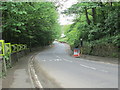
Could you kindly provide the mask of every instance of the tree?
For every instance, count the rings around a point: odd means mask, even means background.
[[[54,39],[59,37],[60,35],[60,26],[57,21],[58,17],[58,12],[57,14],[56,8],[54,4],[55,3],[49,2],[4,2],[2,3],[3,19],[2,21],[3,25],[3,39],[7,41],[5,42],[17,43],[21,43],[29,45],[27,46],[32,46],[47,45],[51,43]]]
[[[63,12],[63,13],[67,15],[76,14],[77,17],[75,19],[73,24],[71,25],[69,31],[68,29],[68,33],[71,35],[66,34],[68,38],[68,43],[70,39],[72,35],[75,30],[74,28],[78,29],[77,30],[76,34],[80,33],[79,34],[78,38],[74,38],[77,40],[79,40],[79,38],[83,38],[84,41],[88,42],[92,42],[92,44],[97,45],[100,43],[106,43],[114,45],[116,47],[120,46],[119,41],[118,42],[120,34],[118,25],[119,25],[120,22],[119,17],[120,6],[119,2],[111,2],[113,3],[105,2],[82,2],[84,3],[79,3],[75,4],[71,7]],[[72,44],[74,43],[69,43]],[[74,34],[75,36],[75,33]],[[75,43],[75,40],[74,41]]]

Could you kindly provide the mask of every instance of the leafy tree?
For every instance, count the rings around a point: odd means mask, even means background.
[[[2,22],[3,24],[2,29],[3,27],[3,38],[6,42],[17,43],[21,43],[26,44],[30,46],[48,45],[49,44],[53,41],[55,40],[53,39],[59,38],[60,34],[60,26],[57,21],[58,17],[58,13],[57,13],[55,5],[51,2],[3,2],[2,5],[3,17],[1,18],[3,18]]]
[[[102,44],[103,46],[107,44],[110,45],[112,45],[111,44],[117,48],[118,47],[120,47],[119,41],[120,39],[120,30],[118,25],[120,24],[120,20],[119,16],[120,12],[120,3],[118,2],[81,2],[83,3],[79,3],[75,4],[71,7],[63,12],[63,14],[70,15],[75,14],[77,16],[74,21],[74,22],[67,31],[67,36],[69,44],[73,46],[74,47],[76,46],[75,43],[77,39],[79,45],[80,41],[80,38],[83,38],[84,42],[88,42],[89,44],[89,46],[93,46]],[[70,39],[74,37],[74,40],[73,40]],[[77,38],[76,36],[77,34]],[[71,40],[71,42],[69,41]],[[74,45],[73,43],[74,41]]]

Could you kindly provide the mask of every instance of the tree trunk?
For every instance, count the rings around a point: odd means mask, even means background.
[[[105,15],[104,10],[101,10],[101,14],[102,14],[104,21],[105,19]],[[103,7],[104,7],[103,3],[101,2],[100,1],[100,6]]]
[[[112,8],[112,0],[109,2],[108,3]]]
[[[85,6],[85,10],[86,20],[88,24],[89,26],[91,22],[88,16],[87,8]]]
[[[96,8],[92,8],[92,12],[93,22],[95,25],[96,21]]]

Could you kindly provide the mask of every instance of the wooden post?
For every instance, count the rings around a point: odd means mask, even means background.
[[[3,55],[3,64],[2,62],[3,66],[3,69],[5,73],[5,76],[7,74],[7,70],[5,57]]]
[[[10,67],[12,67],[11,55],[10,53],[9,55],[9,59]]]

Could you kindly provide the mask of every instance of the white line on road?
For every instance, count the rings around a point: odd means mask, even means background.
[[[64,61],[68,61],[69,60],[63,59]]]
[[[74,61],[70,61],[68,62],[72,62]]]
[[[62,58],[64,61],[72,62],[74,61],[72,61]],[[58,60],[61,61],[62,61],[60,56],[55,56],[60,59]]]
[[[62,57],[56,56],[57,58],[61,58]]]
[[[59,61],[59,59],[56,59],[56,61]]]
[[[58,61],[63,61],[61,59]]]
[[[32,55],[28,61],[28,71],[30,78],[32,85],[33,88],[35,88],[34,82],[33,82],[31,73],[30,72],[30,65],[31,61],[30,61],[33,57]]]
[[[28,64],[28,68],[30,69],[28,69],[30,76],[30,80],[31,78],[32,83],[34,86],[35,88],[34,82],[35,81],[37,85],[39,89],[40,88],[44,88],[43,87],[41,83],[38,78],[37,74],[35,72],[33,65],[34,64],[30,62],[33,62],[35,56],[31,56],[31,59],[29,60],[30,64]],[[32,75],[33,75],[33,76],[32,77]],[[34,81],[33,81],[33,80],[34,80]]]
[[[91,69],[96,70],[96,68],[88,66],[81,64],[80,63],[81,66]]]
[[[100,70],[100,71],[108,73],[107,72],[109,71],[104,70]]]
[[[114,64],[105,62],[99,61],[95,61],[84,59],[79,59],[82,60],[90,62],[97,63],[105,64],[116,65]]]
[[[64,58],[63,59],[63,60],[68,61],[70,61]]]
[[[88,66],[81,64],[80,65],[86,68],[87,68],[94,70],[98,70],[96,68]],[[100,70],[98,71],[107,72],[105,73],[109,72],[105,70]]]

